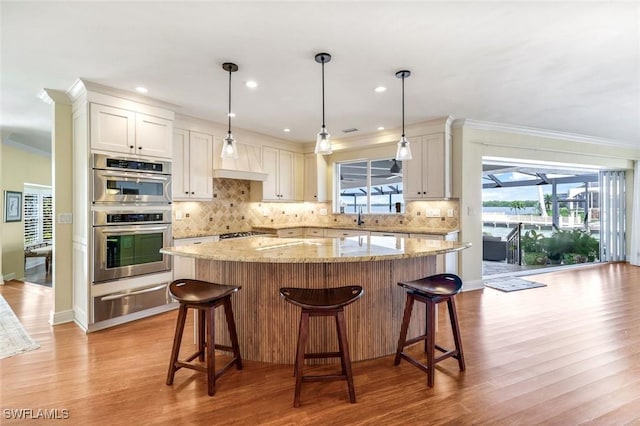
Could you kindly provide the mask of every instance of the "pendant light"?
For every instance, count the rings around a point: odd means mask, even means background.
[[[315,151],[316,154],[328,155],[332,153],[332,149],[330,139],[330,135],[327,130],[325,124],[325,110],[324,87],[324,64],[331,61],[331,55],[327,53],[319,53],[315,55],[315,61],[322,64],[322,126],[317,136]]]
[[[405,93],[404,86],[404,79],[410,76],[411,72],[407,70],[403,70],[396,72],[395,76],[402,79],[402,134],[400,139],[397,145],[397,150],[396,154],[395,159],[399,161],[412,160],[412,155],[410,147],[410,143],[405,136],[405,131],[404,127],[405,123],[405,118],[404,109],[405,105],[404,94]]]
[[[233,63],[223,63],[222,68],[229,73],[229,83],[228,106],[228,133],[224,141],[221,154],[221,158],[238,159],[238,151],[236,146],[236,142],[232,135],[231,128],[231,73],[238,71],[238,66]]]

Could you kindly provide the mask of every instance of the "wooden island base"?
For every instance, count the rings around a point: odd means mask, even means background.
[[[349,285],[361,285],[364,289],[364,294],[359,300],[345,308],[349,346],[352,361],[367,360],[395,353],[406,297],[405,290],[398,286],[396,282],[416,279],[436,273],[436,256],[374,261],[325,263],[260,263],[196,259],[196,278],[222,284],[240,285],[242,289],[232,296],[232,302],[242,358],[247,360],[281,364],[294,364],[300,310],[280,297],[278,291],[282,287],[322,288]],[[307,352],[337,351],[336,323],[326,318],[312,318],[311,323]],[[415,304],[408,337],[416,336],[424,332],[424,304]],[[216,312],[216,334],[224,342],[229,343],[228,334],[222,312]]]

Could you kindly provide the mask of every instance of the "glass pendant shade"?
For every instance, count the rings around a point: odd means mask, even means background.
[[[238,151],[236,146],[236,142],[231,133],[228,133],[226,138],[224,140],[223,148],[221,154],[221,158],[234,159],[238,159]]]
[[[315,150],[315,154],[327,155],[332,153],[331,141],[330,140],[330,135],[325,127],[322,127],[320,131],[317,135]]]
[[[411,160],[413,158],[410,146],[409,140],[403,135],[397,144],[397,149],[395,158],[399,161]]]

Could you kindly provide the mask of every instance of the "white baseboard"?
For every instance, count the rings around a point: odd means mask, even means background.
[[[74,315],[72,310],[65,310],[67,311],[57,312],[51,311],[49,315],[49,324],[54,326],[65,323],[72,322],[74,319]]]
[[[483,280],[475,280],[471,281],[464,281],[463,287],[462,291],[467,291],[480,290],[484,288]]]
[[[3,280],[6,281],[8,281],[16,279],[16,274],[13,272],[3,276]]]

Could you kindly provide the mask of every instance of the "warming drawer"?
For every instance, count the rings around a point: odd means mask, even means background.
[[[120,292],[94,297],[93,304],[94,322],[108,320],[170,303],[171,299],[168,290],[168,282],[151,286],[122,291]]]

